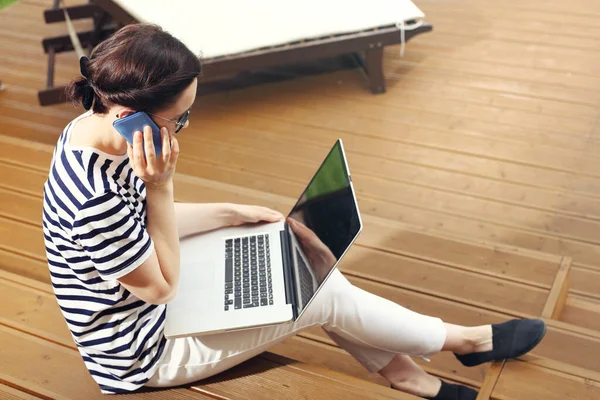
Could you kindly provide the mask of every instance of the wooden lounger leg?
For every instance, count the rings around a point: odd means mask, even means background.
[[[371,90],[373,94],[385,93],[385,81],[383,73],[383,46],[378,46],[367,49],[365,53],[365,68],[369,81]]]

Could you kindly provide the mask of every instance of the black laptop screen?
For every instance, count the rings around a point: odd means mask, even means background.
[[[305,262],[297,262],[295,266],[299,271],[297,284],[302,288],[301,303],[306,304],[313,295],[315,290],[309,290],[308,280],[310,277],[304,265],[308,268],[319,285],[329,274],[337,262],[355,239],[361,228],[361,224],[357,206],[352,188],[341,142],[339,140],[331,150],[289,215],[288,223],[304,255]]]

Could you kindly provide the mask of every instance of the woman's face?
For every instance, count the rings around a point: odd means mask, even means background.
[[[170,134],[174,134],[176,129],[176,121],[178,121],[181,116],[189,110],[195,101],[197,88],[197,77],[192,82],[182,93],[174,104],[167,109],[156,112],[155,115],[163,118],[158,118],[155,116],[151,116],[155,123],[160,127],[165,126]],[[183,128],[187,128],[189,125],[189,119]]]

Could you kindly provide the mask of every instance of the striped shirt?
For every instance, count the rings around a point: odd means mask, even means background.
[[[72,121],[61,134],[53,154],[48,178],[44,185],[43,218],[43,230],[48,264],[54,291],[60,308],[86,366],[104,394],[131,392],[143,386],[154,373],[166,342],[163,334],[166,306],[149,304],[137,298],[116,281],[143,263],[152,253],[154,245],[146,229],[145,185],[133,172],[127,155],[113,156],[89,147],[74,148],[69,143],[71,130],[74,124],[88,112]]]

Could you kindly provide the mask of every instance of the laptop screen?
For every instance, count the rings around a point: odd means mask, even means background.
[[[360,218],[341,141],[338,140],[308,185],[289,215],[287,221],[293,234],[291,254],[293,258],[293,265],[296,271],[296,286],[300,288],[300,296],[298,307],[298,314],[312,298],[320,285],[329,274],[357,236],[361,228]]]

